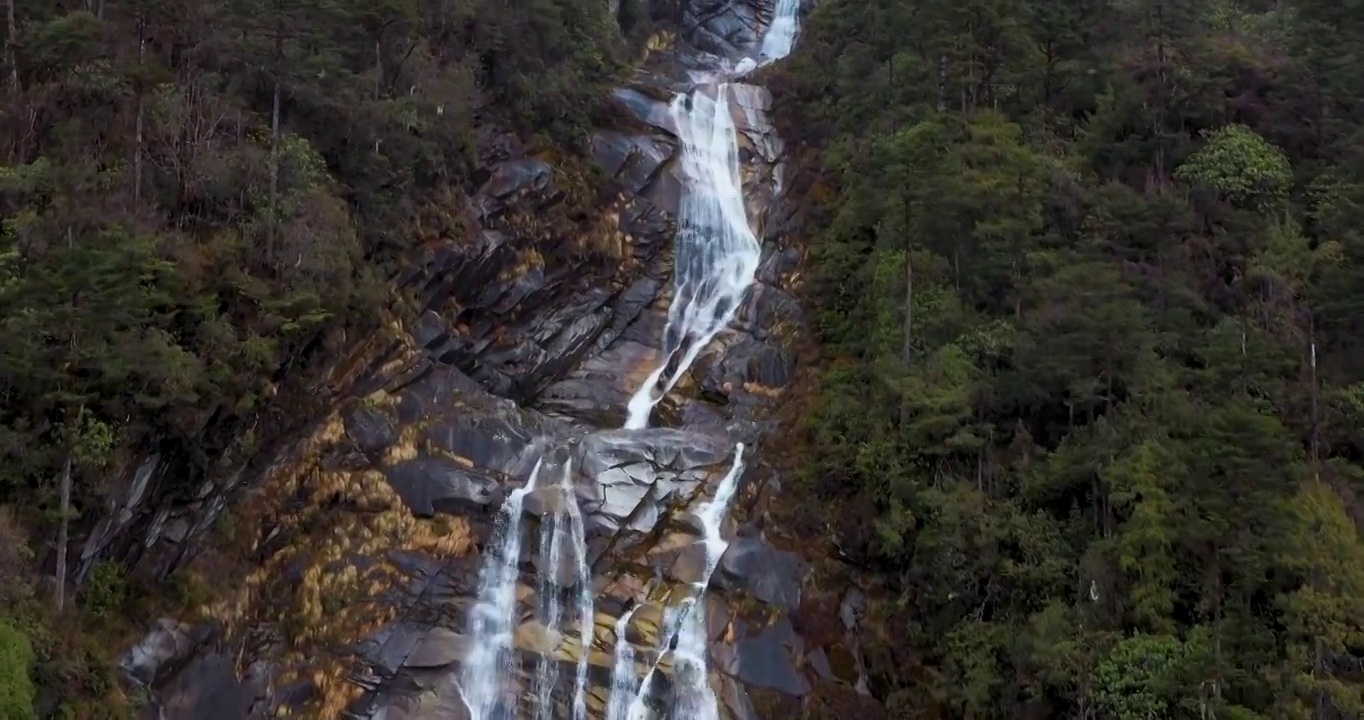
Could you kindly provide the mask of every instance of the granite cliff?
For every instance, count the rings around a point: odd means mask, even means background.
[[[764,459],[776,430],[775,411],[797,378],[803,316],[795,294],[802,256],[788,241],[799,215],[784,195],[787,157],[767,115],[772,100],[764,88],[740,77],[724,93],[737,135],[744,205],[762,252],[755,278],[731,321],[654,409],[650,429],[622,430],[629,400],[659,363],[674,286],[674,237],[687,184],[670,96],[698,72],[755,55],[776,9],[769,3],[696,1],[676,9],[674,31],[657,34],[635,81],[615,92],[621,121],[592,135],[593,165],[610,189],[596,200],[599,216],[578,215],[567,200],[586,183],[551,158],[529,155],[512,134],[489,131],[480,139],[480,189],[466,201],[467,238],[428,241],[393,283],[417,305],[397,309],[383,332],[364,338],[333,338],[336,359],[310,377],[301,394],[319,417],[295,436],[278,438],[265,458],[222,458],[222,470],[189,502],[154,492],[175,466],[152,456],[130,472],[129,492],[85,544],[78,573],[99,559],[128,558],[143,574],[197,573],[219,587],[197,617],[163,619],[123,661],[129,683],[147,689],[149,718],[243,718],[286,712],[306,717],[469,718],[457,678],[471,651],[470,612],[504,501],[545,461],[561,472],[583,514],[593,598],[591,641],[553,631],[534,617],[546,576],[561,590],[575,583],[566,568],[548,567],[533,538],[566,500],[543,483],[524,498],[530,537],[520,558],[514,645],[524,667],[546,655],[570,674],[587,644],[587,712],[601,718],[610,699],[614,650],[621,630],[639,658],[658,657],[669,600],[702,575],[707,561],[696,511],[730,469],[739,442],[745,459],[736,500],[721,525],[728,542],[704,596],[711,685],[724,718],[761,718],[800,708],[819,718],[820,708],[876,707],[866,695],[859,648],[860,590],[816,587],[805,547],[780,527],[781,477]],[[223,513],[230,504],[233,528],[223,540]]]

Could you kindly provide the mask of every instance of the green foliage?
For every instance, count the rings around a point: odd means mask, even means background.
[[[1282,202],[1293,179],[1291,165],[1285,154],[1249,128],[1238,124],[1214,130],[1207,138],[1207,142],[1175,170],[1176,177],[1189,183],[1202,184],[1212,188],[1233,203],[1249,205],[1261,209],[1276,207]]]
[[[27,637],[5,618],[0,618],[0,720],[30,720],[35,717],[34,706],[35,689],[30,675],[35,659],[35,655]]]
[[[570,154],[586,148],[587,130],[621,67],[619,36],[603,2],[537,0],[529,10],[486,0],[471,3],[333,0],[236,0],[226,3],[105,2],[99,6],[65,0],[53,3],[16,3],[15,67],[0,53],[7,98],[0,108],[0,427],[0,488],[49,490],[71,445],[81,472],[94,474],[127,448],[150,442],[204,464],[275,392],[271,379],[331,328],[374,323],[388,297],[382,279],[413,243],[464,233],[460,192],[472,189],[480,127],[510,128]],[[87,483],[77,482],[76,506],[85,505]]]
[[[1185,653],[1182,643],[1176,638],[1164,635],[1158,636],[1138,635],[1119,642],[1099,664],[1095,671],[1096,689],[1095,698],[1103,716],[1119,720],[1153,720],[1170,716],[1172,682]]]
[[[1310,0],[1283,3],[1080,0],[963,3],[829,0],[812,9],[798,52],[774,72],[772,85],[783,134],[816,157],[804,206],[811,262],[807,300],[822,349],[820,387],[802,427],[807,451],[791,457],[814,527],[829,527],[839,553],[888,594],[869,614],[885,626],[868,649],[869,684],[895,717],[1311,718],[1364,716],[1356,669],[1364,638],[1359,492],[1364,491],[1364,399],[1364,166],[1359,161],[1364,85],[1339,57],[1364,51],[1360,8]]]
[[[0,356],[0,498],[52,539],[60,476],[73,460],[73,543],[111,493],[123,494],[109,476],[132,456],[156,450],[188,464],[184,476],[194,479],[259,420],[282,377],[291,382],[331,337],[365,337],[393,304],[388,279],[414,246],[467,233],[466,196],[483,179],[478,164],[490,141],[512,132],[529,141],[529,149],[578,162],[626,51],[603,1],[563,0],[510,4],[492,0],[228,0],[129,0],[21,2],[12,3],[15,27],[0,27]],[[121,616],[133,604],[128,582],[115,565],[95,564],[75,609],[58,618],[39,608],[23,614],[38,657],[37,676],[74,718],[118,716],[109,658]]]
[[[83,590],[81,601],[89,613],[96,618],[104,618],[118,612],[128,600],[129,592],[125,569],[117,563],[102,561],[92,565],[90,576]]]

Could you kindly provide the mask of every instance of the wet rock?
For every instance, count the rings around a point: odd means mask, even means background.
[[[777,550],[758,538],[738,538],[731,542],[721,559],[715,583],[721,588],[741,590],[768,604],[781,606],[790,611],[800,606],[801,589],[809,569],[807,563],[795,554]]]
[[[346,416],[345,423],[347,434],[360,450],[373,457],[396,440],[397,434],[390,416],[380,408],[370,405],[362,404],[353,408]]]
[[[776,287],[760,283],[755,283],[740,308],[736,324],[758,340],[767,340],[771,338],[779,342],[784,329],[788,329],[805,326],[804,314],[794,297]]]
[[[645,276],[635,281],[617,296],[612,304],[613,314],[610,325],[601,332],[596,341],[594,350],[599,354],[608,350],[627,328],[638,325],[637,321],[658,298],[664,286],[664,281],[661,277]],[[659,333],[653,333],[649,338],[659,337]],[[644,353],[640,352],[635,356],[642,358]]]
[[[735,679],[721,674],[720,681],[720,692],[717,699],[730,720],[759,720],[759,716],[745,689]]]
[[[771,108],[772,98],[769,91],[759,86],[737,83],[730,85],[730,107],[736,129],[742,136],[742,144],[753,156],[751,161],[774,164],[784,155],[784,144],[769,119],[768,113]]]
[[[418,694],[389,694],[379,705],[370,717],[381,718],[385,720],[471,720],[467,704],[463,698],[456,673],[430,678],[422,683],[424,689]]]
[[[785,278],[796,272],[802,261],[801,251],[795,248],[787,248],[781,249],[768,246],[764,251],[762,259],[756,275],[757,280],[766,284],[781,287]]]
[[[358,652],[366,661],[387,675],[395,674],[402,668],[429,628],[413,623],[399,622],[383,628],[359,645]]]
[[[701,0],[690,4],[684,12],[682,22],[684,36],[697,48],[723,57],[736,57],[757,46],[761,40],[762,23],[757,4],[740,3],[727,0]]]
[[[592,140],[592,153],[594,164],[615,179],[622,191],[628,195],[638,195],[653,182],[669,182],[676,184],[678,179],[670,173],[666,174],[661,172],[664,165],[675,153],[674,145],[656,137],[603,131],[595,134]],[[673,190],[671,194],[676,197],[681,190]]]
[[[515,646],[519,651],[540,655],[552,653],[563,641],[564,636],[553,629],[548,628],[538,621],[532,620],[520,624],[515,630]]]
[[[598,513],[621,522],[625,521],[632,516],[643,501],[651,492],[651,486],[629,483],[616,483],[603,487],[604,497]]]
[[[207,627],[195,628],[186,623],[177,622],[168,618],[161,618],[144,638],[128,652],[120,662],[120,667],[129,678],[144,686],[151,685],[157,679],[163,668],[190,655],[209,635]]]
[[[658,254],[672,236],[675,225],[675,215],[652,202],[642,198],[635,198],[622,207],[619,218],[619,227],[631,240],[632,256],[639,261],[646,261]]]
[[[421,434],[424,442],[472,468],[515,476],[525,464],[527,453],[535,438],[516,416],[508,417],[484,414],[469,414],[447,420],[430,420]]]
[[[773,689],[788,695],[800,696],[810,692],[810,683],[794,665],[794,658],[803,655],[803,643],[793,630],[789,620],[784,617],[754,635],[741,639],[736,643],[734,663],[726,671],[750,686]]]
[[[683,471],[711,467],[732,458],[734,447],[723,439],[684,430],[668,428],[652,428],[643,430],[619,430],[598,432],[587,436],[579,446],[579,462],[584,471],[595,476],[613,468],[642,462],[677,471]]]
[[[243,679],[238,677],[233,659],[216,652],[196,659],[175,675],[166,687],[161,688],[151,716],[163,720],[238,720],[263,716],[252,711],[269,701],[269,677],[262,666],[255,664]]]
[[[472,648],[470,639],[443,627],[434,627],[421,636],[405,659],[403,666],[411,668],[436,668],[449,666],[461,661],[468,655]]]
[[[619,88],[613,92],[613,96],[639,121],[664,131],[671,135],[676,136],[678,132],[676,123],[672,116],[667,103],[651,97],[633,88]]]
[[[478,213],[486,220],[502,212],[513,202],[520,198],[531,196],[535,198],[534,206],[545,207],[562,198],[562,192],[553,186],[554,169],[543,161],[535,158],[519,158],[501,162],[491,169],[490,176],[474,196],[473,203]]]
[[[699,582],[704,578],[707,562],[706,546],[702,543],[694,541],[681,547],[677,550],[675,558],[668,570],[668,577],[676,582],[691,585]]]
[[[731,399],[751,385],[766,391],[772,391],[785,387],[791,381],[795,368],[794,360],[783,348],[755,340],[750,337],[742,336],[717,356],[712,355],[699,362],[700,389],[712,397]]]
[[[503,269],[514,264],[516,253],[515,237],[497,230],[485,230],[460,243],[447,243],[428,249],[421,263],[422,273],[409,283],[418,283],[424,310],[439,310],[452,297],[464,302],[473,300],[475,292],[484,293],[495,284],[491,282]]]
[[[407,507],[418,516],[431,516],[438,512],[456,513],[468,510],[469,506],[485,506],[493,501],[497,483],[486,477],[472,472],[449,458],[425,457],[403,462],[385,469],[387,479]]]
[[[620,426],[626,418],[626,407],[630,397],[646,375],[652,355],[647,348],[627,343],[619,343],[616,347],[596,355],[564,379],[547,387],[539,396],[536,404],[544,411],[562,413],[603,426]]]

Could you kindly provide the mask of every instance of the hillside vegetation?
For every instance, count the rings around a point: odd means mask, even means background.
[[[803,430],[807,451],[797,460],[813,527],[828,527],[840,552],[882,590],[867,622],[880,633],[869,653],[871,688],[898,718],[1286,719],[1364,718],[1364,546],[1360,534],[1364,405],[1364,84],[1364,6],[1324,0],[826,0],[812,12],[797,52],[773,80],[785,136],[803,145],[816,170],[801,181],[809,211],[810,306],[823,352],[820,392]]]
[[[3,0],[0,23],[0,501],[17,507],[0,525],[10,546],[1,557],[0,613],[14,618],[33,646],[4,635],[3,716],[32,696],[24,665],[35,663],[42,709],[66,717],[115,717],[128,708],[104,699],[114,688],[108,661],[126,639],[118,636],[131,594],[119,568],[99,567],[71,615],[52,614],[52,588],[34,589],[25,580],[32,557],[52,559],[61,477],[72,477],[71,512],[77,530],[95,520],[100,493],[125,493],[100,483],[131,454],[155,448],[187,463],[186,492],[199,484],[192,472],[212,464],[230,443],[250,453],[249,427],[286,379],[301,372],[327,333],[348,328],[352,337],[379,321],[393,289],[386,283],[406,249],[424,241],[461,238],[468,228],[463,194],[477,184],[480,140],[511,130],[530,142],[530,149],[573,162],[624,58],[620,33],[604,2],[578,0],[228,0]],[[24,547],[25,527],[46,542]]]

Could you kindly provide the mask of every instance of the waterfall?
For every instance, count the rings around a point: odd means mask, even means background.
[[[668,394],[712,341],[734,320],[758,269],[761,247],[748,222],[739,162],[739,134],[731,112],[732,80],[789,54],[799,28],[800,0],[779,0],[759,50],[735,64],[724,59],[714,71],[692,74],[690,91],[677,94],[668,108],[678,133],[684,189],[678,211],[674,250],[674,294],[668,309],[659,363],[629,400],[626,429],[647,428],[653,408]],[[704,531],[705,565],[701,576],[681,603],[663,609],[657,651],[641,681],[637,682],[635,650],[625,635],[637,605],[616,620],[614,657],[606,720],[644,720],[650,712],[652,681],[663,656],[673,651],[673,715],[688,720],[718,719],[717,702],[709,683],[705,593],[727,545],[720,531],[742,474],[744,443],[737,443],[733,464],[717,487],[714,497],[696,511]],[[511,493],[500,511],[479,577],[477,602],[470,610],[471,651],[458,676],[472,720],[511,720],[521,717],[514,633],[516,629],[516,587],[521,552],[524,499],[535,488],[542,463],[537,461],[525,486]],[[542,563],[537,611],[550,636],[562,642],[568,628],[576,622],[580,644],[571,705],[572,720],[588,720],[587,697],[589,655],[594,641],[594,589],[586,552],[585,523],[575,493],[571,463],[565,462],[558,487],[563,503],[542,518],[539,552]],[[554,690],[562,686],[556,652],[538,657],[529,688],[538,700],[535,718],[555,720]],[[565,606],[566,591],[558,585],[569,552],[577,573],[572,610]]]
[[[779,0],[755,61],[750,57],[706,77],[695,88],[674,98],[669,110],[678,130],[685,183],[674,244],[675,261],[674,296],[666,319],[661,361],[630,400],[626,428],[646,428],[652,408],[669,392],[714,337],[731,322],[752,283],[760,258],[760,245],[748,223],[739,170],[738,135],[729,107],[730,87],[725,81],[712,84],[717,76],[737,77],[784,57],[792,50],[799,27],[800,0]],[[670,648],[674,650],[674,716],[687,719],[712,720],[719,717],[716,699],[709,683],[705,593],[712,575],[728,545],[721,533],[721,525],[735,494],[742,469],[743,443],[738,443],[733,466],[718,487],[715,497],[698,511],[705,533],[706,567],[675,623],[669,616],[660,630],[658,654],[639,686],[639,691],[625,713],[627,720],[642,720],[647,716],[653,677],[660,659]],[[613,707],[621,669],[618,662],[613,683]]]
[[[697,515],[704,529],[705,563],[701,577],[693,586],[693,593],[679,623],[673,624],[668,633],[660,632],[659,655],[642,681],[639,692],[629,710],[628,720],[642,720],[648,704],[652,677],[664,652],[676,641],[674,656],[674,695],[678,700],[682,717],[700,720],[712,720],[717,717],[716,701],[708,682],[707,631],[705,617],[705,594],[710,580],[728,544],[722,536],[722,523],[738,487],[738,480],[742,474],[744,443],[737,443],[733,464],[718,486],[714,497],[698,509]]]
[[[680,204],[674,248],[674,296],[668,310],[661,361],[630,400],[626,428],[646,428],[652,408],[668,393],[710,342],[732,320],[754,278],[760,260],[760,246],[748,223],[739,174],[737,132],[729,110],[729,84],[703,85],[674,98],[669,109],[678,129],[686,187]]]
[[[505,695],[515,692],[514,681],[506,686],[502,683],[515,675],[516,584],[519,574],[525,496],[535,491],[544,458],[538,459],[525,486],[512,492],[499,513],[485,563],[480,571],[477,603],[470,609],[472,650],[462,670],[461,683],[472,720],[514,717],[519,702]],[[560,507],[542,517],[539,547],[541,570],[537,591],[539,618],[552,637],[563,638],[568,624],[558,575],[569,551],[574,561],[574,597],[572,619],[579,629],[580,652],[577,660],[571,709],[574,720],[588,720],[586,703],[588,662],[594,627],[594,590],[588,562],[584,520],[576,499],[571,461],[566,461],[557,488],[562,494]],[[539,655],[532,678],[531,694],[538,700],[536,720],[556,720],[554,697],[560,674],[553,652]]]
[[[539,607],[539,619],[548,632],[557,633],[562,625],[563,607],[559,585],[559,575],[563,560],[563,512],[543,514],[540,529],[540,562],[537,596]],[[537,720],[554,720],[555,701],[554,692],[559,675],[559,664],[552,651],[537,656],[530,695],[538,702],[536,716]],[[560,485],[567,482],[566,472]]]
[[[713,720],[718,720],[716,700],[710,687],[708,676],[707,627],[704,594],[711,578],[729,544],[722,535],[722,522],[737,491],[738,479],[742,473],[743,442],[736,445],[735,462],[718,487],[715,497],[698,511],[705,532],[706,566],[697,592],[695,605],[683,620],[675,657],[674,684],[679,710],[679,717]]]
[[[636,691],[635,684],[635,654],[633,645],[627,639],[628,624],[640,605],[635,605],[621,615],[614,627],[615,643],[609,703],[605,720],[627,720],[627,712]]]
[[[590,566],[588,562],[584,522],[572,482],[572,464],[570,460],[565,466],[562,484],[565,495],[565,501],[575,553],[576,567],[576,605],[581,647],[576,669],[573,714],[574,720],[587,720],[586,700],[588,685],[588,662],[593,642],[595,626],[594,591]]]
[[[792,51],[799,27],[800,0],[778,0],[772,20],[764,35],[759,54],[759,63],[764,64],[784,58]]]
[[[495,525],[494,535],[487,548],[487,557],[479,573],[477,601],[471,610],[472,651],[462,667],[460,682],[472,720],[492,720],[500,704],[502,687],[498,680],[515,672],[514,634],[516,622],[516,588],[521,553],[524,499],[536,486],[542,463],[537,459],[525,486],[510,493],[499,513]]]

